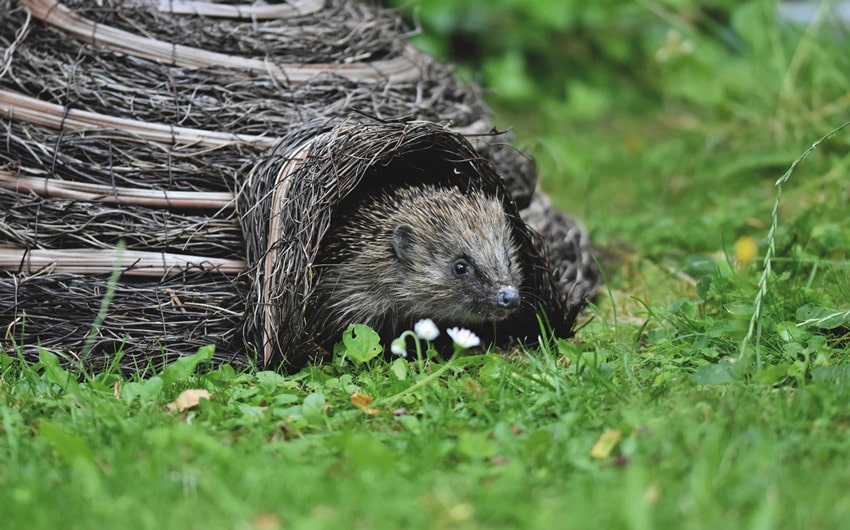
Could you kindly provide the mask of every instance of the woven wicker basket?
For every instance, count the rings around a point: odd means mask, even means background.
[[[456,81],[449,67],[411,49],[396,14],[350,1],[293,0],[259,5],[168,0],[0,0],[0,125],[0,321],[3,327],[2,348],[34,358],[41,347],[95,367],[110,363],[120,350],[122,366],[132,370],[189,354],[204,344],[216,344],[215,360],[294,369],[322,353],[311,339],[317,331],[310,316],[313,262],[337,205],[350,196],[367,194],[378,185],[433,181],[484,189],[502,200],[520,246],[530,288],[558,335],[570,336],[578,312],[600,283],[585,232],[570,218],[552,208],[536,188],[534,164],[488,128],[489,112],[475,88]],[[526,312],[480,334],[497,343],[537,336],[536,314]]]

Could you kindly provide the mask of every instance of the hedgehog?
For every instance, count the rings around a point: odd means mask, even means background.
[[[314,318],[318,321],[320,343],[337,337],[351,323],[365,324],[387,335],[395,334],[424,318],[430,318],[440,325],[464,327],[505,320],[522,304],[521,287],[524,277],[510,222],[501,201],[478,190],[462,191],[458,188],[419,184],[381,191],[340,212],[324,239],[313,268],[318,274],[315,290]]]

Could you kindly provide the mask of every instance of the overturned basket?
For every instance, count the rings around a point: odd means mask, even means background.
[[[456,81],[448,68],[412,50],[401,36],[403,28],[392,14],[347,1],[306,1],[259,5],[181,1],[0,0],[0,43],[4,51],[0,74],[0,107],[4,137],[0,147],[0,295],[0,322],[4,323],[2,348],[35,356],[40,347],[99,367],[123,352],[122,365],[130,369],[190,353],[203,344],[215,344],[217,361],[296,367],[318,355],[312,337],[316,327],[304,316],[313,288],[312,264],[339,201],[395,179],[421,183],[436,178],[460,187],[477,186],[502,199],[531,276],[528,283],[557,333],[570,335],[577,313],[599,282],[585,233],[568,217],[552,209],[534,186],[534,168],[523,155],[494,141],[485,124],[488,112],[475,90]],[[481,334],[499,342],[536,336],[536,315],[526,311]]]

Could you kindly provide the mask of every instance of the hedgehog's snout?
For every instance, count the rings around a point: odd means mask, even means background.
[[[520,295],[516,288],[512,286],[505,286],[500,289],[497,295],[497,301],[499,306],[506,309],[514,309],[520,305]]]

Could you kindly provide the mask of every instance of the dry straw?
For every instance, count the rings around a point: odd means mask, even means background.
[[[484,189],[503,201],[521,246],[531,292],[560,335],[569,335],[578,311],[599,282],[585,233],[568,217],[552,209],[535,189],[534,164],[487,130],[488,111],[476,89],[457,81],[449,68],[411,49],[404,36],[406,30],[395,14],[349,0],[294,0],[283,3],[253,4],[175,0],[0,0],[0,320],[3,324],[2,348],[35,357],[39,348],[48,348],[70,361],[107,366],[119,351],[123,368],[155,365],[213,343],[218,361],[296,367],[324,353],[316,344],[311,291],[316,277],[311,264],[340,203],[383,186],[430,181]],[[537,331],[534,312],[524,312],[496,330],[479,330],[484,337],[501,343],[517,338],[533,340]],[[102,300],[111,287],[115,292],[103,322],[91,332]],[[544,232],[545,242],[522,221],[521,215]],[[116,284],[109,283],[112,271],[122,271]]]

